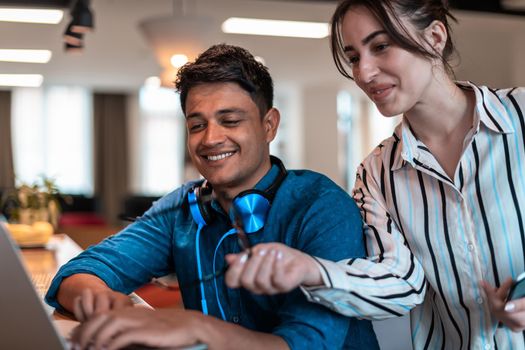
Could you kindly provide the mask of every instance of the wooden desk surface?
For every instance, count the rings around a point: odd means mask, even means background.
[[[30,274],[43,273],[49,273],[54,275],[60,267],[72,258],[79,254],[82,250],[73,240],[66,235],[62,234],[57,234],[52,236],[45,248],[40,248],[20,249],[27,269]]]

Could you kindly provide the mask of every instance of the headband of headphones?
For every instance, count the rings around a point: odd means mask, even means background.
[[[264,191],[253,189],[243,191],[236,196],[232,201],[232,207],[230,211],[230,219],[234,222],[241,225],[246,233],[251,233],[259,231],[264,225],[272,201],[278,189],[286,177],[287,171],[280,159],[270,155],[271,165],[277,165],[279,172],[276,178],[270,186]],[[212,222],[214,215],[211,207],[212,191],[212,186],[206,180],[200,186],[196,186],[188,193],[188,197],[191,213],[196,223],[203,226]]]

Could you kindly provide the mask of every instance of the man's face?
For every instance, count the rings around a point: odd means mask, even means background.
[[[198,85],[190,89],[186,99],[186,120],[188,135],[188,149],[193,163],[199,171],[212,185],[216,191],[235,191],[234,195],[243,190],[251,188],[261,179],[270,168],[269,153],[269,143],[275,136],[279,120],[279,113],[272,108],[262,119],[258,108],[248,93],[235,83],[210,83]]]

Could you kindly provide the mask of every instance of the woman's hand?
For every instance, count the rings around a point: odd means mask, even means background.
[[[266,243],[257,245],[252,248],[250,253],[244,252],[237,254],[230,254],[226,256],[226,260],[230,266],[226,273],[225,280],[228,287],[233,288],[243,287],[257,294],[275,294],[287,292],[296,288],[300,285],[309,286],[322,285],[323,282],[319,266],[312,257],[298,250],[289,247],[280,243]]]
[[[486,294],[489,304],[490,311],[495,318],[514,332],[522,332],[525,328],[525,298],[508,301],[506,299],[513,282],[509,277],[499,288],[492,287],[488,282],[484,281],[480,283]]]

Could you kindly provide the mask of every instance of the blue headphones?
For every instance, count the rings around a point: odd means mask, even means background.
[[[240,225],[246,234],[251,234],[257,232],[263,228],[273,199],[279,187],[284,180],[287,174],[286,169],[280,159],[274,156],[270,156],[271,163],[278,166],[279,173],[275,180],[264,192],[256,189],[249,189],[238,194],[232,201],[232,206],[229,213],[230,219],[233,223]],[[200,248],[199,241],[201,228],[214,221],[214,214],[211,207],[212,193],[212,186],[205,180],[200,186],[196,186],[189,191],[188,198],[191,213],[194,220],[198,225],[196,237],[196,250],[198,277],[201,281],[200,285],[202,310],[204,314],[208,314],[207,306],[202,279],[202,272],[200,260]],[[215,271],[215,260],[218,249],[223,240],[228,236],[236,233],[236,229],[231,229],[222,236],[215,249],[213,261],[213,271]],[[216,297],[223,320],[226,320],[218,295],[216,279],[214,279]]]

